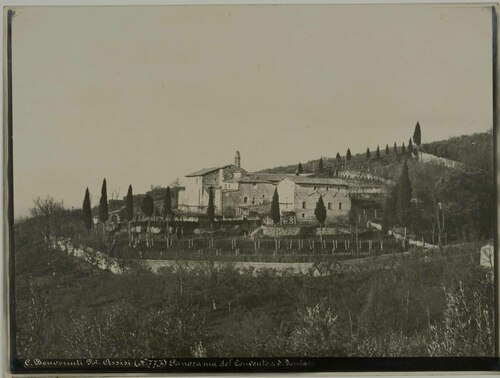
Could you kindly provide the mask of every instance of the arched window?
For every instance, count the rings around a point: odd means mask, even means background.
[[[243,199],[243,201],[245,204],[248,203],[248,197],[245,196]]]

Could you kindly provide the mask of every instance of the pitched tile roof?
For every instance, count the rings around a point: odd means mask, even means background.
[[[294,182],[298,184],[303,184],[308,185],[306,184],[315,185],[325,185],[348,186],[348,185],[347,181],[337,178],[320,178],[316,177],[294,176],[288,176],[290,177],[285,177],[287,178]]]
[[[189,174],[184,177],[190,177],[203,176],[205,175],[221,169],[227,168],[233,166],[232,164],[231,164],[223,166],[210,168],[205,168],[195,172]]]

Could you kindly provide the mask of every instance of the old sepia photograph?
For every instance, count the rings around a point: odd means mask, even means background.
[[[497,210],[496,163],[497,113],[496,8],[487,4],[346,4],[214,5],[135,6],[22,6],[4,8],[4,154],[5,272],[7,279],[9,364],[13,373],[143,372],[253,372],[417,370],[498,370]]]

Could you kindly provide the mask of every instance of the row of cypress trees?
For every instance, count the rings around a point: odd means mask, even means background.
[[[103,235],[103,240],[105,243],[106,233],[106,224],[109,218],[109,209],[107,195],[107,186],[106,179],[104,179],[101,189],[101,195],[99,203],[99,220],[102,225]],[[148,218],[147,237],[146,241],[148,246],[152,245],[153,239],[152,241],[150,230],[150,221],[155,209],[154,201],[151,195],[148,192],[143,199],[141,206],[142,213]],[[132,185],[129,185],[125,202],[125,217],[128,223],[129,245],[131,245],[131,223],[134,218],[134,202]],[[83,212],[83,219],[85,227],[89,232],[93,227],[92,208],[88,186],[85,191],[84,199],[82,208]],[[167,230],[168,228],[168,222],[171,218],[173,214],[171,198],[171,190],[168,186],[165,191],[165,196],[163,206],[163,214],[167,222]]]
[[[395,141],[392,152],[396,156],[409,154],[409,155],[418,153],[418,148],[421,144],[421,128],[419,122],[417,122],[413,135],[413,137],[409,139],[408,144],[408,148],[403,141],[400,151]],[[324,164],[323,159],[321,156],[318,163],[318,172],[324,172]],[[349,147],[345,156],[345,160],[348,162],[352,159],[352,154]],[[378,145],[375,154],[375,159],[381,159],[381,154],[380,148]],[[297,172],[301,175],[304,171],[302,164],[299,162],[297,168]],[[337,152],[335,160],[336,159],[337,163],[342,163],[342,158],[339,152]],[[385,148],[385,152],[386,156],[389,156],[391,152],[388,143]],[[366,158],[371,159],[372,155],[368,146],[366,152]],[[418,146],[414,148],[414,144]]]

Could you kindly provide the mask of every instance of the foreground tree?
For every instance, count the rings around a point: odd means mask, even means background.
[[[134,216],[133,201],[133,190],[131,185],[129,185],[129,186],[126,198],[126,217],[128,225],[128,229],[129,247],[130,247],[132,242],[131,233],[131,220],[132,222]]]
[[[393,151],[394,155],[397,156],[398,154],[398,150],[396,142],[394,142]]]
[[[323,161],[322,157],[320,157],[318,165],[318,170],[321,174],[323,172],[324,168]]]
[[[341,163],[342,159],[340,154],[338,153],[340,152],[337,152],[336,157],[336,161],[339,163]]]
[[[146,242],[148,247],[152,246],[151,232],[150,228],[150,224],[151,216],[153,215],[154,211],[154,203],[153,199],[149,193],[147,194],[146,194],[143,200],[141,207],[142,212],[146,216],[148,220],[147,229]]]
[[[167,239],[169,236],[169,222],[171,219],[173,215],[172,206],[171,195],[171,191],[170,186],[167,186],[165,193],[165,195],[163,207],[163,214],[165,218],[167,230]]]
[[[109,213],[107,195],[107,188],[106,179],[104,179],[103,182],[101,190],[101,195],[99,209],[99,219],[102,224],[103,234],[103,242],[107,241],[106,240],[106,222],[108,221],[109,217]]]
[[[404,142],[403,143],[401,149],[402,156],[403,155],[407,154],[406,153],[406,148]]]
[[[421,144],[421,128],[419,123],[417,120],[417,124],[416,124],[413,136],[413,142],[418,146],[422,145]]]
[[[347,149],[346,158],[347,162],[351,162],[350,161],[352,157],[351,153],[350,148]]]
[[[411,207],[412,189],[408,171],[407,161],[405,159],[402,171],[399,180],[398,185],[397,208],[398,216],[401,224],[408,228],[411,224],[412,211]]]
[[[389,147],[387,143],[385,150],[385,154],[388,156],[390,153]]]
[[[49,196],[44,199],[37,197],[33,202],[33,206],[30,210],[31,215],[34,217],[38,217],[44,221],[44,226],[41,232],[47,237],[54,233],[57,228],[57,217],[63,210],[63,206],[62,202],[59,202]]]
[[[83,218],[85,227],[89,233],[92,228],[93,223],[92,221],[92,217],[91,204],[89,191],[87,186],[85,193],[82,209],[83,213]]]
[[[326,219],[326,210],[322,196],[320,196],[316,204],[316,207],[314,212],[315,216],[318,221],[320,225],[320,238],[322,247],[323,249],[323,241],[322,228]]]
[[[369,159],[371,158],[371,153],[369,148],[367,146],[366,154],[366,158]]]
[[[279,197],[278,192],[276,187],[275,189],[271,204],[270,217],[272,220],[274,225],[276,250],[277,252],[278,247],[276,231],[276,227],[280,222],[281,218],[280,218]]]
[[[376,158],[379,159],[380,159],[381,155],[380,154],[380,149],[378,145],[377,147],[376,154]]]

